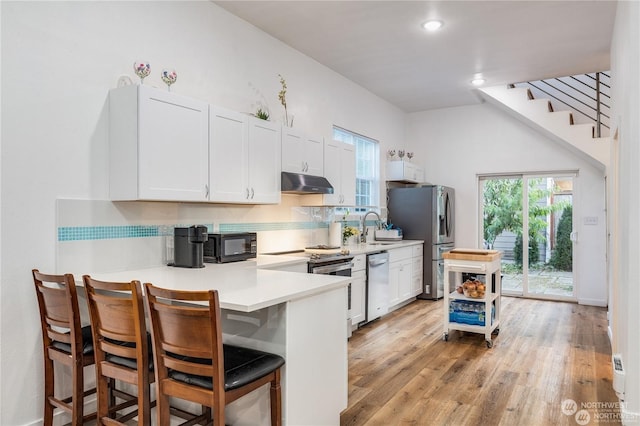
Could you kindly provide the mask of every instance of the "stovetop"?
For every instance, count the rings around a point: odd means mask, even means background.
[[[326,264],[346,262],[352,260],[354,256],[348,253],[348,251],[344,252],[340,247],[334,247],[319,245],[320,246],[307,247],[303,250],[298,250],[286,252],[281,252],[276,254],[306,257],[308,258],[308,263],[315,265],[327,263]]]

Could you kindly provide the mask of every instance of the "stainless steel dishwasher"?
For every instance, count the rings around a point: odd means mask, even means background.
[[[389,256],[388,252],[380,252],[382,253],[371,254],[367,256],[367,296],[366,323],[380,317],[388,312],[389,290]]]

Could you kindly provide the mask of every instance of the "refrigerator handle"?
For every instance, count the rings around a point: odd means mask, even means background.
[[[445,228],[446,236],[449,237],[451,232],[451,215],[450,202],[449,195],[447,192],[445,195]]]

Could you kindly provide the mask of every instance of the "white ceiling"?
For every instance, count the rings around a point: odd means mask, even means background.
[[[482,73],[489,86],[608,70],[610,65],[610,47],[616,7],[616,1],[268,1],[214,1],[218,5],[381,97],[407,112],[471,104],[480,102],[469,82],[476,73]],[[443,19],[445,25],[436,33],[427,33],[420,25],[429,18]]]

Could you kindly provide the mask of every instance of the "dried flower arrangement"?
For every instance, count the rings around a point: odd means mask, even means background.
[[[287,108],[286,96],[287,86],[286,81],[282,75],[278,74],[282,88],[279,93],[278,96],[279,99],[284,108],[285,114],[285,125],[288,127],[293,127],[293,118],[292,116],[290,123],[289,120]]]

